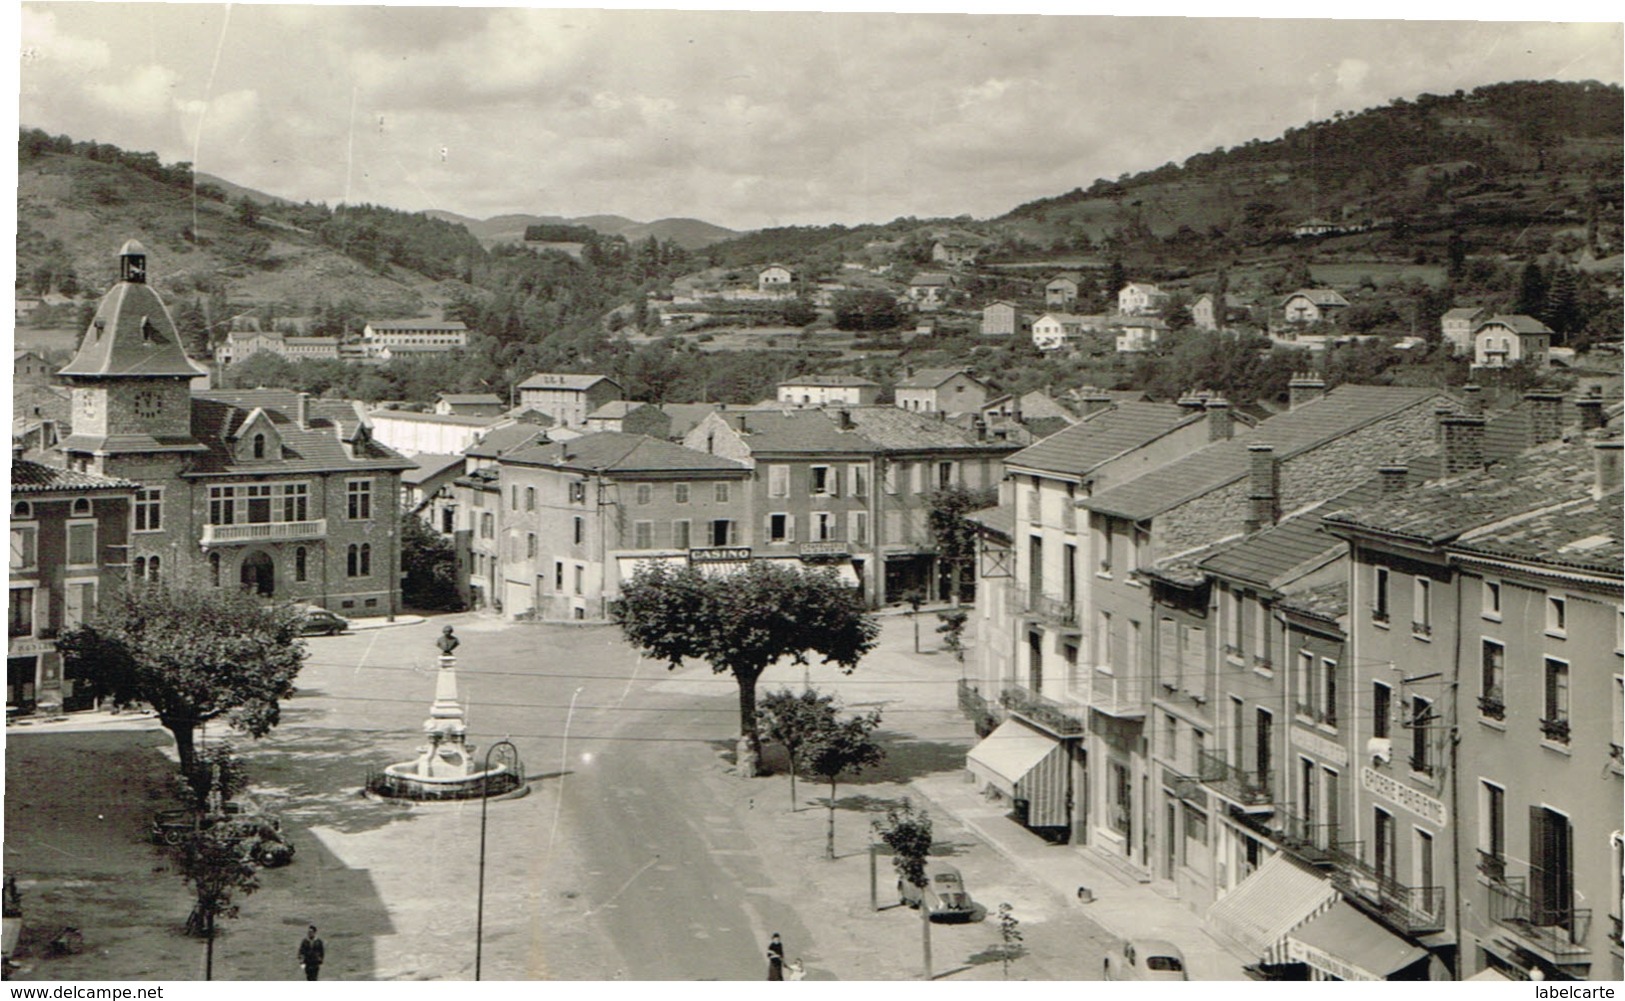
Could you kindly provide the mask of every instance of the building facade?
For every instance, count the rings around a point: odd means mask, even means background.
[[[613,380],[603,375],[556,373],[535,373],[518,385],[519,405],[533,408],[547,414],[565,427],[578,428],[584,427],[588,415],[610,401],[624,398],[624,389]]]
[[[831,375],[806,375],[777,384],[777,398],[779,402],[801,406],[819,407],[828,405],[867,406],[877,403],[881,388],[879,384],[859,376]]]
[[[1531,317],[1519,315],[1504,315],[1494,317],[1481,323],[1473,333],[1473,366],[1477,368],[1498,369],[1525,362],[1540,370],[1550,367],[1550,353],[1553,331],[1543,323]]]
[[[989,396],[989,387],[966,369],[922,369],[907,376],[895,386],[894,396],[896,407],[917,412],[957,414],[978,411]]]

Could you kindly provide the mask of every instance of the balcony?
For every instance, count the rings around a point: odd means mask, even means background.
[[[988,701],[981,693],[976,683],[968,679],[961,678],[958,683],[958,705],[961,712],[966,718],[978,725],[984,725],[989,721],[996,721],[999,715]]]
[[[1501,882],[1505,880],[1506,872],[1506,858],[1502,855],[1479,850],[1478,853],[1477,871],[1493,882]]]
[[[1517,935],[1521,943],[1531,947],[1547,958],[1559,963],[1571,962],[1590,953],[1587,940],[1592,912],[1587,908],[1546,906],[1528,896],[1526,877],[1507,877],[1489,882],[1490,916],[1493,921]]]
[[[1007,685],[1000,695],[1000,704],[1015,714],[1059,735],[1066,736],[1082,735],[1086,730],[1084,718],[1076,707],[1066,705],[1033,692],[1023,686]]]
[[[1413,774],[1421,775],[1431,778],[1436,778],[1440,767],[1427,759],[1412,753],[1408,760],[1408,767]]]
[[[1438,932],[1445,929],[1445,888],[1441,886],[1413,887],[1402,884],[1363,861],[1363,842],[1343,842],[1333,848],[1334,882],[1347,894],[1357,897],[1363,908],[1401,933],[1414,935]]]
[[[1144,717],[1149,702],[1147,679],[1136,677],[1124,677],[1097,670],[1093,673],[1089,695],[1089,706],[1104,714],[1116,718],[1138,719]]]
[[[1610,915],[1611,929],[1610,927],[1609,938],[1612,944],[1617,948],[1625,946],[1625,942],[1622,942],[1622,920],[1620,915]]]
[[[1202,782],[1219,795],[1237,806],[1244,812],[1267,812],[1273,809],[1273,799],[1267,776],[1262,776],[1255,772],[1249,772],[1231,765],[1221,755],[1205,751],[1199,757],[1199,777]]]
[[[1505,706],[1502,700],[1489,696],[1479,696],[1478,702],[1481,718],[1499,721],[1505,721]]]
[[[1570,741],[1571,732],[1569,719],[1564,718],[1545,718],[1540,721],[1541,732],[1546,739],[1553,742],[1567,745]]]
[[[1308,703],[1298,702],[1295,705],[1295,715],[1302,721],[1308,721],[1335,727],[1337,723],[1335,708],[1323,708]]]
[[[1062,629],[1075,630],[1079,629],[1076,606],[1073,601],[1032,591],[1012,583],[1010,601],[1025,613],[1048,625]]]
[[[237,543],[273,542],[319,539],[325,538],[327,531],[326,518],[305,521],[256,523],[225,525],[208,524],[204,526],[201,541],[203,546]]]
[[[1341,826],[1334,823],[1325,824],[1313,823],[1295,814],[1285,811],[1277,811],[1277,819],[1280,825],[1276,838],[1281,847],[1309,864],[1323,867],[1333,865],[1336,860],[1335,850]]]

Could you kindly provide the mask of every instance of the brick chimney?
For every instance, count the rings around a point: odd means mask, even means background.
[[[852,418],[851,412],[848,408],[842,407],[836,411],[837,425],[840,430],[847,431],[854,429],[855,424]]]
[[[1250,534],[1266,527],[1273,526],[1279,520],[1279,463],[1273,453],[1273,446],[1266,444],[1255,444],[1248,447],[1250,466],[1249,491],[1249,513],[1245,523],[1245,531]]]
[[[1086,386],[1081,389],[1079,396],[1081,408],[1081,416],[1088,417],[1112,406],[1112,398],[1104,391],[1092,386]]]
[[[297,395],[296,414],[296,424],[302,430],[310,428],[310,394],[302,391]]]
[[[1482,415],[1484,411],[1482,388],[1476,384],[1470,383],[1463,386],[1463,397],[1462,412],[1469,415]]]
[[[1209,442],[1231,439],[1233,435],[1234,420],[1230,405],[1222,396],[1215,396],[1205,402],[1209,429]]]
[[[1593,488],[1593,496],[1599,499],[1622,489],[1622,442],[1616,439],[1594,443],[1593,448],[1595,463],[1595,480]]]
[[[1295,410],[1300,406],[1322,397],[1325,393],[1325,382],[1314,370],[1294,374],[1289,384],[1289,408]]]
[[[1563,396],[1560,392],[1543,390],[1525,392],[1524,397],[1529,414],[1530,445],[1535,446],[1557,440],[1561,437]]]
[[[1605,403],[1600,385],[1593,385],[1587,395],[1575,401],[1579,412],[1582,430],[1599,430],[1606,427]]]
[[[1381,493],[1385,497],[1404,490],[1407,486],[1408,474],[1408,466],[1404,464],[1386,464],[1378,467]]]
[[[1441,403],[1434,407],[1434,414],[1436,433],[1436,443],[1442,447],[1445,441],[1444,422],[1456,412],[1449,404]]]
[[[1446,475],[1456,475],[1482,469],[1485,464],[1483,452],[1484,418],[1476,415],[1456,414],[1444,418],[1442,422],[1444,459]]]

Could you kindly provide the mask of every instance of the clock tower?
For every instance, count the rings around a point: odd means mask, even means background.
[[[74,358],[59,373],[72,389],[71,434],[60,445],[74,468],[106,473],[113,469],[175,465],[171,460],[206,449],[192,437],[190,381],[204,372],[187,358],[168,310],[147,281],[146,253],[141,244],[131,239],[119,250],[120,281],[105,294]]]

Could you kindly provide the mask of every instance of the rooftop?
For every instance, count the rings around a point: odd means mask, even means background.
[[[545,373],[537,372],[519,384],[519,389],[566,389],[584,391],[591,388],[601,382],[607,381],[620,388],[618,383],[606,376],[594,374]]]
[[[914,276],[910,283],[911,286],[937,286],[948,285],[952,283],[952,277],[946,273],[922,272]]]
[[[1330,622],[1335,622],[1348,612],[1349,605],[1347,580],[1341,580],[1290,594],[1280,600],[1277,605],[1284,610],[1293,611]]]
[[[1036,470],[1071,477],[1082,477],[1109,460],[1155,440],[1188,420],[1198,419],[1175,404],[1127,402],[1114,404],[1008,457],[1006,467]]]
[[[33,494],[57,491],[90,491],[103,490],[132,491],[140,485],[132,481],[54,467],[28,460],[14,459],[11,464],[11,489],[13,494]]]
[[[569,441],[535,446],[503,456],[501,462],[519,465],[544,466],[581,471],[617,474],[681,472],[748,473],[748,467],[741,463],[711,455],[648,436],[609,432],[585,434]]]
[[[476,442],[465,451],[466,456],[480,458],[495,458],[514,450],[524,448],[547,439],[546,426],[525,422],[519,422],[493,427],[483,433]]]
[[[1606,574],[1618,579],[1625,560],[1625,546],[1622,541],[1619,495],[1615,494],[1600,500],[1590,499],[1556,510],[1548,510],[1508,524],[1493,525],[1464,534],[1451,548],[1457,551],[1563,569],[1578,569]]]
[[[967,368],[927,368],[918,370],[897,384],[897,389],[934,389],[958,375],[964,375],[980,383]]]
[[[459,321],[437,321],[425,319],[416,319],[412,320],[377,320],[367,321],[365,326],[375,331],[409,331],[462,332],[468,329],[465,324]]]
[[[1314,288],[1312,289],[1299,289],[1290,294],[1283,299],[1283,304],[1299,297],[1303,297],[1318,306],[1348,306],[1349,304],[1345,297],[1335,289],[1325,288]]]
[[[74,357],[59,373],[68,376],[168,376],[193,378],[206,372],[187,357],[170,314],[155,290],[144,282],[121,281],[104,295]]]
[[[621,419],[636,411],[654,405],[638,401],[618,400],[613,400],[605,403],[588,414],[588,419]]]
[[[1548,326],[1535,318],[1519,314],[1511,315],[1498,315],[1485,320],[1476,328],[1475,333],[1481,331],[1486,327],[1494,325],[1505,326],[1520,335],[1550,335],[1554,333]]]
[[[822,452],[871,454],[879,450],[874,443],[854,430],[841,431],[833,414],[821,409],[782,409],[783,404],[775,404],[775,409],[740,411],[720,411],[718,416],[743,435],[745,443],[754,454]],[[853,414],[864,408],[851,408],[846,411]]]
[[[439,401],[451,404],[473,405],[474,404],[503,406],[502,398],[492,393],[440,393],[437,398]]]
[[[493,415],[441,414],[406,410],[386,409],[377,409],[369,412],[369,417],[375,420],[392,420],[416,423],[464,426],[469,427],[488,427],[500,418]]]
[[[778,387],[795,387],[799,386],[818,387],[868,387],[879,388],[878,383],[859,376],[838,374],[830,375],[814,374],[791,378],[778,383]]]
[[[213,390],[193,395],[191,419],[192,436],[204,446],[204,452],[195,459],[188,471],[188,475],[249,472],[266,475],[305,471],[354,470],[406,470],[413,463],[363,433],[363,419],[351,401],[314,399],[308,401],[308,425],[300,428],[296,420],[299,393],[279,388],[237,391]],[[233,451],[233,439],[256,409],[264,412],[282,441],[281,457],[239,464]]]
[[[404,486],[417,486],[429,481],[453,468],[461,469],[465,462],[464,456],[460,454],[446,454],[420,453],[408,460],[417,463],[413,468],[402,470],[401,481]]]

